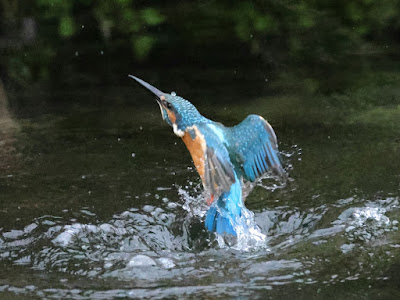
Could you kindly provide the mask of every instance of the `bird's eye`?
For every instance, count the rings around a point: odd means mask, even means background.
[[[168,102],[166,102],[166,106],[168,109],[172,109],[172,104]]]

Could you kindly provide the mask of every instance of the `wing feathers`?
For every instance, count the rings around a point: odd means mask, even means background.
[[[236,181],[234,172],[232,164],[230,163],[229,156],[225,148],[213,148],[210,146],[208,146],[206,151],[205,170],[205,185],[206,189],[210,191],[214,195],[219,196],[222,192],[229,191],[232,184]]]
[[[231,128],[224,127],[220,124],[215,123],[211,123],[198,124],[196,128],[205,148],[204,156],[204,171],[203,182],[205,189],[217,198],[224,192],[229,191],[232,185],[237,180],[235,174],[241,175],[245,180],[254,181],[268,171],[272,171],[285,178],[285,173],[280,162],[276,136],[272,128],[262,117],[255,115],[251,115],[239,124]]]
[[[247,180],[254,181],[263,174],[268,171],[273,171],[279,175],[284,177],[284,172],[278,156],[279,155],[276,136],[272,128],[262,117],[255,115],[250,115],[242,122],[236,126],[230,129],[232,133],[231,132],[230,152],[235,153],[231,156],[236,158],[236,160],[232,159],[235,163],[235,167],[240,171]]]

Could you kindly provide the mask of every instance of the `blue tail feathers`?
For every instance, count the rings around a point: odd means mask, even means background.
[[[237,235],[234,227],[235,223],[234,219],[231,217],[227,215],[228,216],[223,216],[223,212],[221,215],[220,208],[216,206],[218,205],[213,205],[208,211],[206,216],[205,225],[207,230],[211,232],[216,232],[220,234],[226,233],[231,234],[235,236]]]
[[[237,228],[241,220],[241,213],[242,209],[244,209],[242,201],[242,195],[241,186],[239,180],[236,180],[229,191],[224,193],[212,204],[207,213],[205,221],[205,228],[211,232],[216,232],[219,234],[227,233],[236,236],[237,234]]]

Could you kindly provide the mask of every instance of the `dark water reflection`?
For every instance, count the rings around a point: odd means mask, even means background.
[[[259,182],[247,199],[247,205],[255,214],[255,220],[268,239],[255,247],[220,247],[217,238],[203,229],[204,204],[200,183],[184,146],[161,121],[158,109],[154,103],[138,107],[135,103],[148,100],[146,93],[130,97],[124,91],[114,96],[125,100],[115,103],[77,104],[54,107],[45,113],[17,113],[16,121],[22,129],[13,133],[17,164],[1,173],[0,240],[0,291],[6,296],[18,295],[43,298],[82,298],[143,297],[153,298],[174,297],[236,297],[251,298],[282,297],[313,298],[326,297],[351,298],[400,296],[394,275],[398,273],[400,241],[398,236],[399,212],[399,148],[396,118],[383,118],[379,110],[373,124],[359,114],[345,116],[336,110],[316,108],[302,111],[290,95],[255,98],[250,102],[239,101],[240,95],[229,94],[234,105],[200,98],[199,109],[207,115],[227,123],[239,122],[249,112],[257,112],[267,117],[275,127],[279,137],[285,163],[293,180],[287,186],[279,186],[271,177]],[[78,92],[69,91],[74,98],[84,97]],[[310,119],[303,118],[304,111],[310,111]],[[390,112],[398,117],[398,107]],[[284,110],[286,104],[291,103],[291,110]],[[320,122],[314,121],[319,112]],[[381,115],[380,126],[375,125]]]

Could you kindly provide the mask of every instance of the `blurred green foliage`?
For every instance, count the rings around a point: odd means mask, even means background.
[[[82,61],[71,59],[74,53],[78,56],[91,53],[86,63],[96,67],[94,53],[106,53],[114,59],[113,63],[123,66],[129,63],[185,63],[188,58],[198,62],[217,63],[237,61],[241,59],[256,60],[279,71],[283,65],[291,65],[304,70],[305,85],[309,86],[310,92],[317,91],[321,85],[319,81],[322,75],[314,70],[324,65],[325,71],[329,68],[345,68],[344,56],[385,51],[398,48],[400,28],[400,2],[396,0],[306,0],[298,2],[269,0],[219,1],[199,0],[195,2],[114,0],[101,1],[83,0],[0,0],[2,28],[0,32],[0,38],[19,40],[16,47],[1,47],[4,58],[1,67],[8,78],[19,83],[40,81],[49,79],[57,80],[55,73],[80,71]],[[23,20],[29,17],[37,23],[37,35],[34,43],[25,43],[23,34],[16,30],[12,36],[10,29],[15,26],[22,30]],[[92,68],[93,74],[98,74],[98,69]]]
[[[112,37],[112,32],[119,34],[129,34],[128,38],[130,41],[134,55],[139,60],[145,59],[150,52],[157,39],[146,31],[145,28],[159,25],[164,22],[165,19],[156,8],[147,7],[138,9],[133,8],[131,0],[113,0],[99,2],[99,5],[94,8],[94,13],[102,31],[103,37],[109,41]]]

